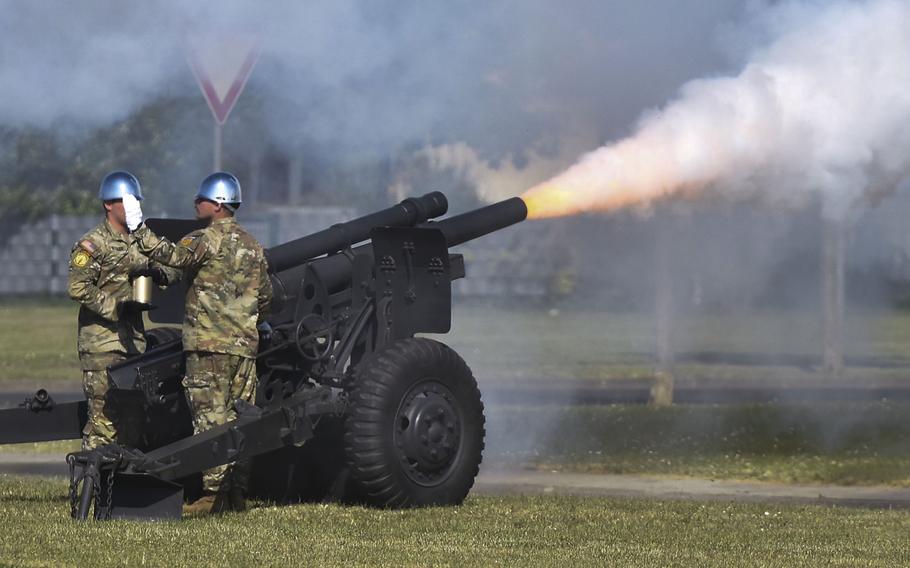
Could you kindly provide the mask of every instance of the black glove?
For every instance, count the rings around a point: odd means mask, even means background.
[[[155,285],[162,286],[167,286],[168,280],[166,273],[162,269],[155,267],[149,267],[135,270],[130,273],[130,278],[133,279],[142,276],[146,276],[151,277]]]
[[[267,343],[271,340],[272,332],[272,327],[267,321],[263,321],[257,325],[257,328],[260,340],[263,343]]]
[[[118,305],[122,315],[131,314],[138,314],[144,311],[149,311],[154,309],[157,307],[150,304],[142,302],[138,302],[133,300],[126,300],[120,302]]]

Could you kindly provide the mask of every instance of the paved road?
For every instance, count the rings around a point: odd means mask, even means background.
[[[696,380],[679,380],[675,383],[674,402],[686,404],[761,403],[783,402],[796,403],[846,401],[854,402],[887,400],[910,401],[910,379],[883,379],[835,383],[817,380],[791,381],[769,380],[762,381],[748,380],[737,381],[704,379]],[[650,385],[646,380],[614,380],[606,381],[529,379],[494,381],[481,385],[484,400],[491,404],[551,405],[566,406],[585,404],[643,404],[648,402]],[[0,409],[14,407],[33,395],[41,385],[14,383],[0,386]],[[53,382],[44,386],[56,402],[64,402],[83,399],[83,395],[78,385],[70,382]]]
[[[892,508],[910,508],[910,488],[898,488],[885,486],[853,487],[818,485],[794,485],[684,478],[669,478],[622,475],[606,475],[507,470],[481,472],[474,489],[481,494],[544,494],[623,497],[677,500],[730,501],[741,502],[775,502]]]
[[[475,483],[474,493],[489,495],[520,494],[561,495],[711,501],[791,503],[887,508],[910,508],[910,488],[899,488],[883,486],[853,487],[818,485],[795,485],[683,478],[679,479],[623,475],[603,475],[511,470],[483,470]],[[55,476],[68,476],[68,471],[63,454],[36,454],[0,453],[0,474]]]
[[[37,454],[2,452],[0,456],[0,474],[46,476],[69,476],[68,467],[65,461],[65,454]]]

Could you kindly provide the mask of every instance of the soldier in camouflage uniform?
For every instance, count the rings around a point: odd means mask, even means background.
[[[178,243],[171,243],[141,226],[134,234],[139,250],[155,261],[185,270],[184,277],[188,283],[183,330],[183,345],[186,356],[186,373],[183,383],[193,415],[194,432],[198,433],[235,419],[237,415],[234,404],[238,399],[254,404],[256,381],[255,359],[259,338],[257,326],[263,319],[273,298],[263,248],[234,218],[234,211],[241,201],[239,182],[232,175],[218,172],[204,180],[195,199],[197,219],[210,221],[206,228],[190,233]],[[203,473],[204,496],[185,510],[189,513],[220,512],[226,510],[243,510],[249,463],[234,463],[210,469]]]
[[[83,375],[83,387],[88,404],[88,418],[83,433],[83,449],[91,449],[115,441],[116,428],[104,405],[110,382],[106,368],[128,356],[143,352],[145,348],[144,327],[141,308],[132,302],[131,276],[139,272],[149,273],[160,286],[179,279],[179,271],[152,264],[130,243],[122,201],[123,195],[130,194],[141,199],[141,189],[135,177],[126,172],[113,172],[104,178],[99,194],[105,208],[105,220],[80,238],[73,248],[69,268],[68,295],[80,304],[78,316],[78,352]]]

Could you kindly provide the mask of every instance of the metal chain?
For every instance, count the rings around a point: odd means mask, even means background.
[[[95,468],[95,474],[91,480],[93,485],[94,503],[94,518],[97,519],[99,518],[99,507],[98,507],[100,496],[100,467]]]
[[[78,495],[78,483],[82,478],[76,480],[75,473],[75,458],[72,456],[67,456],[67,460],[69,467],[70,480],[69,493],[71,509],[71,517],[75,519],[78,513],[77,509]]]
[[[71,518],[78,518],[79,488],[81,482],[83,493],[86,488],[86,484],[91,483],[93,490],[93,518],[97,520],[107,520],[111,518],[113,507],[113,494],[115,474],[119,467],[123,458],[122,454],[115,454],[112,458],[103,453],[92,455],[88,458],[96,467],[90,468],[88,462],[76,475],[76,457],[72,455],[67,455],[70,476],[69,493]],[[105,467],[107,471],[106,480],[107,484],[106,491],[102,494],[101,483]],[[91,469],[93,473],[87,473]]]
[[[105,506],[103,509],[103,520],[108,520],[111,518],[112,510],[112,498],[114,483],[114,477],[116,468],[113,463],[109,471],[107,481],[107,501]]]

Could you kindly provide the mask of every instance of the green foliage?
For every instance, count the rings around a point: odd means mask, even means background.
[[[0,209],[3,213],[0,217],[0,223],[19,221],[34,221],[53,213],[66,215],[71,213],[75,215],[97,213],[100,209],[94,195],[84,191],[74,190],[70,187],[62,185],[51,188],[36,189],[24,186],[5,187],[0,190]]]
[[[202,98],[191,85],[185,95],[162,96],[115,123],[89,130],[62,124],[45,130],[0,128],[0,242],[18,229],[19,225],[52,214],[95,214],[99,211],[96,196],[98,184],[107,172],[124,168],[138,176],[146,197],[142,210],[150,216],[192,217],[192,200],[199,182],[212,170],[214,121]],[[407,194],[419,194],[434,190],[447,190],[452,211],[459,211],[479,205],[473,187],[449,173],[433,173],[426,163],[405,164],[419,147],[386,148],[361,154],[324,146],[301,131],[289,139],[277,139],[269,129],[264,96],[251,86],[240,100],[223,132],[223,167],[238,175],[250,197],[257,196],[261,202],[278,204],[286,201],[291,164],[296,158],[302,166],[303,199],[307,204],[357,206],[368,210],[386,206],[399,195],[389,189],[399,168],[409,172]],[[289,123],[303,118],[287,116]]]
[[[137,175],[147,195],[146,210],[159,213],[174,209],[177,202],[189,211],[192,197],[186,188],[194,185],[208,169],[208,163],[199,164],[199,147],[207,149],[211,146],[210,121],[194,97],[160,98],[123,120],[107,127],[67,137],[52,130],[23,129],[4,133],[12,140],[4,145],[6,169],[0,174],[0,221],[8,234],[12,225],[32,221],[51,214],[94,214],[98,212],[97,187],[104,175],[113,170],[125,169]]]
[[[70,168],[69,163],[60,153],[57,141],[48,131],[28,130],[17,133],[13,150],[12,169],[3,173],[0,179],[0,225],[4,236],[12,233],[20,224],[38,219],[51,213],[72,214],[84,214],[97,209],[97,205],[88,193],[78,187],[84,183],[87,172],[78,168]]]
[[[191,206],[196,184],[210,169],[211,119],[205,115],[206,109],[194,98],[180,97],[160,99],[144,107],[124,121],[93,133],[79,148],[73,158],[75,168],[89,170],[94,183],[90,185],[93,195],[98,183],[107,172],[117,169],[125,169],[135,174],[142,184],[145,197],[143,207],[146,214],[159,214],[166,212],[186,215],[192,211]]]

